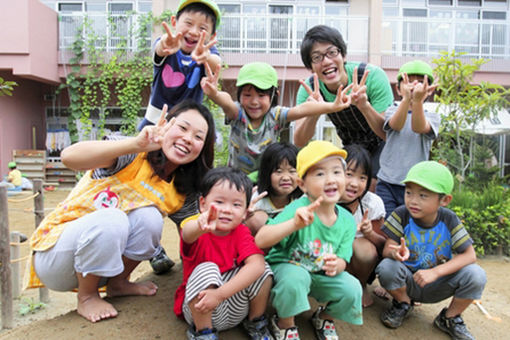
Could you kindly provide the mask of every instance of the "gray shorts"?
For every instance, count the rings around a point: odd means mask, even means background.
[[[249,286],[220,303],[212,314],[212,326],[220,331],[232,328],[241,323],[247,316],[249,312],[249,302],[257,296],[262,285],[268,276],[274,275],[266,262],[264,273]],[[198,293],[212,286],[220,287],[234,277],[242,267],[239,267],[221,274],[218,266],[212,262],[203,262],[195,268],[190,276],[186,285],[186,291],[182,309],[186,322],[192,326],[193,320],[188,303],[195,298]]]
[[[116,276],[123,272],[124,268],[122,256],[137,261],[149,260],[157,251],[161,237],[163,225],[163,217],[157,208],[151,206],[136,209],[127,213],[115,208],[102,209],[86,215],[73,221],[68,224],[53,247],[45,251],[36,251],[34,255],[34,265],[36,273],[43,283],[50,289],[60,291],[69,291],[79,287],[76,273],[80,273],[85,277],[89,274],[101,276],[100,286],[104,286],[108,278]]]
[[[376,273],[379,278],[381,286],[387,290],[394,290],[406,286],[409,297],[416,302],[431,303],[436,303],[446,299],[452,296],[463,299],[480,299],[487,280],[485,271],[479,266],[475,264],[471,264],[464,267],[455,273],[445,276],[439,278],[435,281],[421,288],[413,279],[413,272],[406,266],[402,262],[387,258],[384,258],[376,268]]]

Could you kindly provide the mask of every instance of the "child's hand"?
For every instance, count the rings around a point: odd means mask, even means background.
[[[400,94],[402,95],[403,101],[404,99],[408,100],[411,99],[414,85],[414,83],[409,83],[409,78],[406,72],[402,74],[402,79],[399,86],[400,86]]]
[[[350,93],[352,104],[358,107],[363,107],[368,101],[366,93],[366,81],[369,73],[369,69],[365,69],[363,76],[359,84],[358,83],[358,66],[354,70],[352,78],[352,86],[353,84],[351,95]]]
[[[215,39],[211,41],[207,44],[205,44],[205,40],[206,32],[201,32],[199,40],[195,48],[192,52],[191,56],[193,60],[197,62],[197,64],[205,64],[210,55],[210,48],[217,43],[217,40]]]
[[[334,111],[340,111],[350,106],[352,101],[351,96],[352,95],[347,95],[347,92],[353,88],[353,84],[349,84],[344,90],[342,85],[341,84],[337,91],[337,95],[333,104],[335,108]]]
[[[256,204],[260,200],[268,195],[268,193],[269,192],[265,191],[257,195],[258,189],[257,185],[256,187],[255,185],[252,190],[252,200],[251,198],[250,204],[247,210],[248,217],[254,213]]]
[[[223,300],[218,291],[218,289],[207,289],[198,293],[198,301],[195,305],[195,307],[199,312],[204,313],[208,313],[213,311]]]
[[[320,102],[324,101],[320,92],[320,89],[318,77],[316,73],[313,73],[314,88],[313,92],[310,86],[303,80],[299,81],[309,95],[309,96],[306,101],[313,101]]]
[[[412,93],[413,100],[423,102],[428,96],[432,94],[438,85],[437,84],[428,86],[428,77],[424,75],[424,79],[423,83],[417,82],[414,86],[413,95]]]
[[[433,267],[430,269],[425,269],[419,270],[415,273],[413,274],[413,278],[416,283],[422,288],[426,285],[435,281],[439,278],[439,277]]]
[[[368,209],[364,212],[361,223],[358,224],[358,230],[362,232],[365,237],[367,237],[373,230],[371,221],[368,218]]]
[[[163,107],[161,115],[159,120],[156,125],[148,125],[143,128],[136,138],[136,142],[138,146],[141,150],[141,152],[147,152],[157,150],[161,148],[161,144],[163,140],[165,134],[168,129],[173,125],[174,121],[173,119],[169,122],[166,121],[165,117],[167,113],[168,107],[166,104]]]
[[[327,276],[336,276],[338,273],[339,259],[336,254],[325,254],[323,258],[324,260],[324,264],[322,268]]]
[[[320,205],[323,199],[321,196],[314,201],[314,202],[307,206],[298,208],[295,215],[294,219],[295,229],[299,230],[309,225],[313,222],[314,218],[314,212]]]
[[[163,56],[175,54],[181,48],[181,44],[182,34],[183,33],[179,32],[174,36],[171,31],[170,28],[166,22],[163,22],[162,24],[166,32],[161,38],[160,41],[161,48],[160,51]]]
[[[218,79],[221,68],[221,65],[217,65],[216,69],[213,74],[208,63],[205,63],[206,77],[201,78],[201,86],[204,93],[209,97],[214,96],[217,94],[218,90]]]
[[[393,256],[394,259],[402,262],[407,260],[408,259],[410,254],[409,250],[406,246],[405,244],[405,240],[402,236],[400,240],[401,241],[400,245],[389,245],[390,249],[391,249],[395,250],[392,252]]]
[[[200,214],[197,221],[199,227],[201,231],[205,233],[210,232],[216,230],[216,225],[218,216],[218,212],[216,207],[215,206],[211,204],[209,209],[203,213]]]

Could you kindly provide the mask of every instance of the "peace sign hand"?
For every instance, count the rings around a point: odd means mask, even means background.
[[[336,111],[340,111],[345,109],[350,106],[352,101],[351,96],[352,95],[347,95],[347,91],[348,92],[353,88],[353,84],[349,84],[344,90],[342,85],[341,84],[337,91],[337,95],[333,104],[334,104],[335,108],[334,110]]]
[[[405,243],[405,240],[402,236],[400,240],[400,245],[389,245],[390,249],[391,249],[395,250],[392,252],[394,260],[401,261],[401,262],[405,261],[409,258],[410,254],[410,252]]]
[[[419,82],[417,82],[414,86],[413,95],[412,95],[414,100],[423,102],[428,96],[432,94],[437,87],[439,85],[435,84],[429,86],[428,83],[428,76],[424,76],[424,80],[423,83]]]
[[[413,83],[409,83],[409,78],[406,72],[402,74],[402,79],[399,86],[401,95],[402,95],[403,100],[406,99],[411,99],[412,94],[414,85]]]
[[[166,32],[161,38],[160,41],[161,48],[160,51],[163,56],[175,54],[181,47],[182,34],[183,33],[179,32],[174,36],[171,31],[170,28],[166,22],[163,22],[162,24]]]
[[[218,91],[218,79],[221,68],[221,65],[217,65],[215,72],[213,73],[208,63],[205,63],[206,77],[201,78],[201,85],[203,92],[209,97],[215,97]]]
[[[254,213],[256,207],[256,203],[268,195],[268,192],[267,191],[263,191],[263,192],[258,194],[258,186],[254,186],[252,190],[252,197],[250,203],[250,204],[247,210],[248,216],[249,216]]]
[[[199,227],[201,231],[205,233],[210,232],[216,230],[216,225],[218,216],[218,212],[216,207],[214,205],[210,205],[209,209],[199,215],[197,222]]]
[[[313,73],[314,89],[313,91],[310,86],[303,80],[298,81],[300,82],[300,83],[304,88],[305,89],[309,96],[306,101],[313,101],[320,102],[324,101],[321,94],[320,93],[320,87],[318,77],[316,73]]]
[[[366,93],[366,81],[369,73],[369,69],[365,69],[363,76],[361,80],[358,85],[358,66],[354,70],[352,78],[352,83],[353,85],[351,94],[352,104],[359,108],[365,105],[368,101]]]
[[[196,46],[191,55],[192,59],[196,61],[198,65],[199,64],[205,64],[210,55],[210,48],[217,43],[217,40],[215,39],[206,44],[205,43],[206,32],[201,32],[199,40]]]
[[[139,148],[141,149],[140,152],[148,152],[160,149],[164,138],[164,135],[173,124],[175,119],[173,119],[169,122],[166,121],[166,117],[168,106],[165,104],[163,107],[161,115],[159,120],[156,125],[148,125],[143,128],[136,138],[136,142]]]
[[[314,201],[314,202],[307,206],[298,208],[294,218],[295,230],[299,230],[309,225],[313,222],[314,218],[314,212],[320,205],[324,197],[321,196]]]
[[[364,211],[363,217],[361,223],[358,224],[358,230],[362,232],[365,237],[369,235],[372,231],[372,224],[370,220],[368,218],[368,209]]]

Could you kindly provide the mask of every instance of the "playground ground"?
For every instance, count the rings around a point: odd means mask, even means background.
[[[132,339],[185,339],[186,324],[175,317],[172,311],[174,292],[180,282],[182,274],[178,253],[178,236],[174,225],[167,219],[163,235],[162,242],[170,257],[177,263],[170,273],[158,276],[153,274],[148,263],[143,263],[132,276],[136,280],[153,280],[159,287],[158,293],[152,297],[126,297],[109,299],[120,313],[117,318],[93,324],[80,317],[76,312],[76,295],[72,293],[59,293],[50,291],[50,301],[44,308],[23,316],[19,315],[20,304],[38,300],[38,290],[30,290],[23,292],[22,297],[14,301],[14,328],[10,330],[0,330],[0,339],[69,339],[73,338],[92,339],[109,339],[113,338]],[[487,271],[488,281],[481,303],[494,319],[487,319],[479,308],[473,305],[468,308],[463,316],[469,328],[477,339],[508,339],[510,332],[510,262],[508,258],[489,257],[479,260],[479,264]],[[364,326],[354,326],[339,322],[335,323],[341,339],[421,339],[425,338],[448,339],[448,337],[433,327],[432,322],[436,315],[446,303],[417,306],[412,314],[398,330],[391,330],[384,327],[379,320],[380,314],[390,303],[374,297],[374,305],[364,309]],[[19,202],[9,202],[9,223],[11,231],[16,230],[29,235],[34,229],[33,200]],[[315,339],[311,325],[308,321],[313,311],[298,316],[297,322],[302,340]],[[46,209],[54,207],[67,195],[67,191],[57,189],[53,192],[46,192],[44,202]],[[220,334],[220,339],[248,339],[240,327]],[[28,248],[22,245],[21,252],[22,257],[28,254]],[[10,198],[17,200],[30,195],[26,194]],[[273,313],[270,307],[267,312]]]

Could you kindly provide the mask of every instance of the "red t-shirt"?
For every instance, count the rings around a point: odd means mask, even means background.
[[[253,236],[247,226],[241,224],[226,236],[217,236],[211,233],[207,233],[201,236],[193,244],[188,244],[181,240],[180,247],[183,266],[183,281],[175,292],[174,313],[181,318],[183,317],[182,306],[184,300],[187,280],[195,268],[195,267],[204,262],[213,262],[217,264],[222,274],[237,267],[241,266],[243,261],[248,257],[255,254],[259,254],[263,255],[263,253],[255,244]]]

